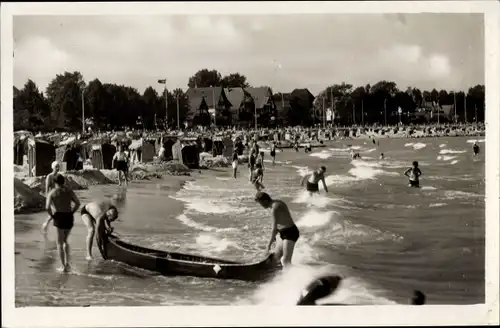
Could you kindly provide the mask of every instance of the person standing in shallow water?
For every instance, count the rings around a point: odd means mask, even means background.
[[[55,180],[58,175],[59,175],[60,165],[58,161],[54,161],[51,165],[52,169],[52,172],[47,175],[45,183],[45,193],[46,197],[47,197],[51,190],[55,188]],[[45,239],[47,239],[47,232],[49,224],[52,219],[52,218],[49,214],[49,216],[42,226],[42,231],[44,235]]]
[[[270,155],[272,158],[272,163],[273,167],[275,165],[276,151],[276,143],[274,140],[273,143],[271,145],[270,151]]]
[[[98,233],[96,238],[99,247],[102,252],[102,244],[101,239],[104,229],[106,229],[112,233],[112,229],[109,223],[115,221],[118,217],[118,211],[115,205],[113,205],[110,201],[104,200],[102,201],[98,201],[92,202],[83,206],[80,213],[82,220],[87,228],[88,232],[86,242],[86,260],[93,260],[92,253],[93,241],[96,229]]]
[[[325,190],[325,192],[329,192],[325,181],[324,173],[326,172],[326,167],[322,165],[319,169],[303,177],[301,182],[301,186],[305,186],[303,185],[306,184],[306,189],[309,193],[311,197],[314,193],[319,193],[319,182],[321,181]]]
[[[422,174],[418,166],[418,161],[416,161],[412,162],[413,166],[407,169],[403,174],[409,178],[409,187],[414,187],[419,188],[419,178]]]
[[[60,271],[68,272],[70,269],[70,248],[68,242],[68,238],[74,224],[74,214],[81,204],[79,200],[73,191],[65,186],[65,180],[62,175],[58,175],[55,179],[55,188],[51,190],[47,197],[46,204],[46,209],[53,220],[54,225],[57,229],[57,247],[62,265]]]
[[[125,184],[128,185],[128,176],[127,178],[128,170],[128,157],[126,153],[124,151],[123,145],[118,146],[118,151],[114,154],[113,159],[114,167],[117,169],[118,173],[118,177],[119,185],[123,184],[122,183],[122,181],[121,174],[123,173]]]
[[[233,178],[236,179],[237,177],[237,170],[239,161],[238,157],[238,153],[236,149],[233,151],[232,158],[232,162],[233,174]]]
[[[256,192],[255,201],[257,202],[263,207],[272,211],[272,219],[273,219],[271,236],[266,250],[270,251],[272,245],[276,240],[276,235],[279,234],[282,241],[282,244],[277,243],[274,254],[279,259],[284,268],[292,264],[291,263],[295,245],[300,236],[300,233],[292,218],[291,214],[286,204],[280,200],[273,200],[266,192]]]

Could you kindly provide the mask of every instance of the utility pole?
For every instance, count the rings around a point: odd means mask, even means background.
[[[355,103],[353,103],[353,125],[357,124],[356,123],[355,118]]]
[[[216,128],[216,122],[217,110],[217,106],[215,98],[215,87],[212,87],[213,98],[214,110],[214,125]]]
[[[385,126],[387,126],[387,108],[386,104],[387,102],[387,98],[385,98],[384,101],[384,112],[385,122]]]
[[[180,130],[180,124],[179,109],[179,97],[177,94],[176,98],[177,112],[177,129]]]
[[[326,100],[324,96],[323,99],[323,105],[322,103],[323,107],[322,105],[323,109],[323,128],[327,127],[326,126],[326,115],[325,100]]]
[[[163,79],[159,79],[157,82],[164,85],[165,105],[165,129],[169,128],[168,127],[168,93],[166,85],[167,78]]]
[[[468,119],[467,121],[467,96],[464,92],[464,123],[467,123]]]
[[[455,112],[454,117],[454,122],[456,125],[457,121],[457,115],[456,100],[456,92],[454,92],[454,114]]]
[[[258,127],[257,118],[257,99],[259,98],[255,97],[254,100],[254,115],[255,125],[255,129],[256,131]]]
[[[85,112],[84,95],[84,90],[83,88],[81,92],[82,110],[82,135],[85,134]]]

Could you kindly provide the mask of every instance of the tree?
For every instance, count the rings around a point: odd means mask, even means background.
[[[142,115],[144,122],[144,124],[147,129],[151,129],[155,128],[159,121],[159,118],[164,116],[160,115],[160,111],[162,106],[160,99],[157,92],[153,87],[149,86],[150,87],[146,88],[142,96],[143,106],[142,111]]]
[[[248,84],[246,76],[237,73],[233,73],[223,77],[221,81],[221,86],[225,88],[231,87],[235,88],[237,87],[246,88],[250,87],[249,82]]]
[[[169,117],[171,117],[173,121],[174,126],[177,127],[177,98],[179,102],[179,122],[181,126],[185,120],[189,109],[189,100],[185,92],[182,89],[178,88],[173,90],[171,94],[169,94]]]
[[[189,78],[188,83],[188,87],[192,88],[196,87],[200,88],[203,87],[220,86],[222,81],[221,74],[216,70],[201,69],[197,72],[191,77]]]
[[[93,120],[97,128],[102,128],[106,127],[109,122],[109,117],[105,105],[106,91],[99,79],[95,79],[89,83],[84,92],[85,113],[85,117],[93,118]]]
[[[49,116],[50,112],[48,104],[45,98],[36,85],[32,80],[28,80],[20,91],[14,87],[14,97],[13,101],[14,105],[14,129],[41,130],[50,129],[50,121]]]
[[[82,124],[82,90],[86,87],[80,72],[65,72],[64,74],[58,75],[49,83],[46,92],[51,111],[51,116],[55,121],[59,129],[64,130],[77,130]]]

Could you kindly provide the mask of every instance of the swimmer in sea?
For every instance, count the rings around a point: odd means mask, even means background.
[[[310,142],[309,141],[306,145],[305,149],[305,153],[310,153],[312,151],[312,147]]]
[[[409,187],[414,187],[419,188],[419,178],[422,174],[418,166],[418,162],[414,160],[412,167],[407,169],[403,174],[409,178]]]
[[[311,197],[314,193],[319,193],[319,182],[321,181],[323,185],[326,192],[328,192],[328,189],[325,180],[324,174],[326,171],[326,167],[322,165],[319,169],[303,177],[301,181],[301,186],[304,186],[304,183],[306,183],[306,190],[310,193]]]
[[[58,175],[55,179],[55,188],[50,191],[47,197],[46,204],[46,210],[53,219],[53,223],[57,230],[57,246],[62,266],[59,271],[69,272],[70,268],[70,250],[68,242],[69,235],[74,225],[74,214],[81,204],[79,200],[73,191],[65,186],[65,179],[62,175]]]
[[[480,152],[480,148],[478,144],[476,143],[478,142],[474,142],[473,147],[473,155],[474,157],[478,156],[479,152]]]
[[[82,207],[80,212],[82,220],[87,228],[88,232],[86,240],[86,260],[93,260],[92,253],[93,240],[96,229],[98,233],[96,238],[100,250],[102,247],[101,236],[105,229],[112,233],[112,228],[109,223],[115,221],[118,217],[118,209],[109,201],[103,200],[105,201],[97,201],[86,204]]]
[[[60,165],[58,161],[54,161],[51,165],[52,169],[52,172],[48,174],[46,178],[45,189],[45,195],[47,196],[50,192],[51,190],[55,188],[55,178],[59,175]],[[44,235],[45,239],[47,234],[48,226],[53,217],[49,216],[43,224],[42,227],[42,231]]]
[[[281,264],[285,267],[290,266],[295,244],[300,236],[300,233],[292,218],[291,214],[286,204],[280,200],[273,200],[266,192],[257,192],[255,199],[262,207],[272,210],[272,217],[273,219],[271,236],[266,250],[270,251],[272,245],[276,240],[276,235],[279,234],[282,241],[281,245],[277,244],[274,253],[280,260]]]
[[[259,191],[264,188],[263,183],[262,185],[263,175],[262,165],[259,163],[257,163],[255,167],[257,168],[252,172],[252,179],[251,181],[257,190],[258,191]]]
[[[384,153],[381,153],[380,156],[380,158],[378,159],[383,160],[384,158]]]

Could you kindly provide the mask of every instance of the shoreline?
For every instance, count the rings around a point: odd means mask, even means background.
[[[39,213],[44,211],[46,199],[44,193],[46,176],[29,177],[23,176],[23,171],[18,170],[14,175],[14,215]],[[134,166],[129,172],[129,182],[160,179],[169,184],[174,181],[169,187],[176,191],[180,190],[186,181],[195,180],[199,174],[183,165],[176,162],[168,162],[155,164],[151,163]],[[78,171],[66,171],[60,173],[66,178],[66,182],[71,189],[75,191],[90,189],[92,186],[117,184],[118,180],[118,172],[114,170],[83,169]]]

